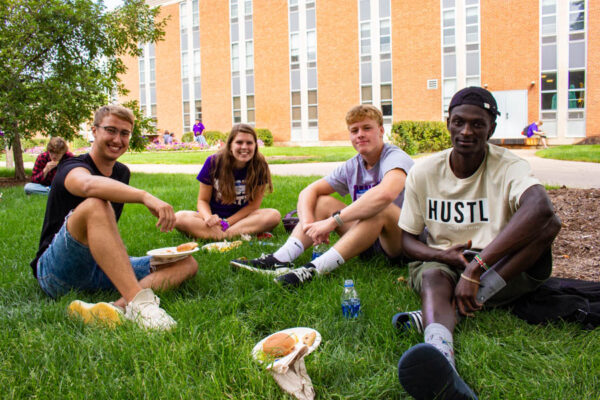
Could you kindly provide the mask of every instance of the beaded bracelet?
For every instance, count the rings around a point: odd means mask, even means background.
[[[223,232],[225,232],[230,226],[227,220],[226,219],[222,219],[220,222],[222,229]]]
[[[480,285],[480,281],[478,281],[469,277],[468,277],[462,273],[461,273],[460,277],[470,282],[474,283],[478,285]]]
[[[476,255],[475,255],[474,259],[483,270],[484,272],[488,270],[489,268],[489,267],[478,254]]]

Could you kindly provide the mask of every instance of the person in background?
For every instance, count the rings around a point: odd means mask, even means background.
[[[535,136],[539,138],[542,143],[544,148],[548,148],[546,138],[547,140],[547,137],[540,127],[543,125],[543,121],[539,120],[539,121],[531,123],[527,128],[527,132],[526,134],[527,138],[530,138]]]
[[[172,134],[170,134],[168,130],[165,130],[163,134],[163,141],[165,145],[171,144],[172,142]]]
[[[279,211],[270,208],[261,210],[260,206],[266,190],[273,191],[269,167],[264,157],[258,150],[256,133],[250,125],[238,124],[233,127],[228,137],[226,145],[217,153],[208,157],[197,177],[200,184],[197,203],[197,211],[180,211],[176,213],[176,228],[185,233],[198,238],[209,239],[222,239],[244,234],[259,233],[272,230],[279,224],[281,217]]]
[[[201,121],[198,119],[196,119],[196,123],[193,126],[194,140],[203,147],[208,147],[208,144],[203,134],[203,132],[205,128]]]
[[[68,146],[65,140],[59,137],[54,137],[50,139],[45,152],[41,153],[36,159],[32,173],[31,182],[25,185],[24,190],[27,195],[36,194],[48,195],[50,190],[52,181],[56,175],[57,167],[61,161],[73,157],[72,153],[68,151]]]

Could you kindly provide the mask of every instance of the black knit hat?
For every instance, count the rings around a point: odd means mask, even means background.
[[[475,105],[489,112],[495,121],[496,116],[502,115],[498,110],[496,100],[490,92],[484,88],[472,86],[462,89],[453,95],[450,103],[448,112],[451,113],[452,108],[464,104]]]

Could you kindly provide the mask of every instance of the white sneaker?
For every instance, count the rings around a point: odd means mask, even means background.
[[[76,299],[75,301],[71,302],[67,309],[70,316],[78,317],[82,319],[84,323],[102,323],[111,326],[119,325],[122,321],[123,313],[120,308],[112,304],[103,302],[95,303],[87,303]]]
[[[169,330],[176,325],[176,321],[171,317],[162,309],[158,306],[160,305],[160,300],[149,287],[140,291],[131,302],[129,302],[125,308],[125,318],[137,323],[141,328]]]

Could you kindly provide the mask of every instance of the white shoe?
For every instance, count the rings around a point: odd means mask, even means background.
[[[88,303],[78,300],[76,300],[70,303],[67,310],[69,315],[78,317],[82,319],[84,323],[93,323],[97,322],[112,326],[118,325],[122,322],[123,312],[120,308],[112,304],[103,302],[95,303]]]
[[[168,330],[176,325],[176,321],[171,317],[162,309],[159,307],[160,303],[160,300],[149,287],[140,291],[131,302],[129,302],[125,308],[125,318],[134,322],[143,328]]]

